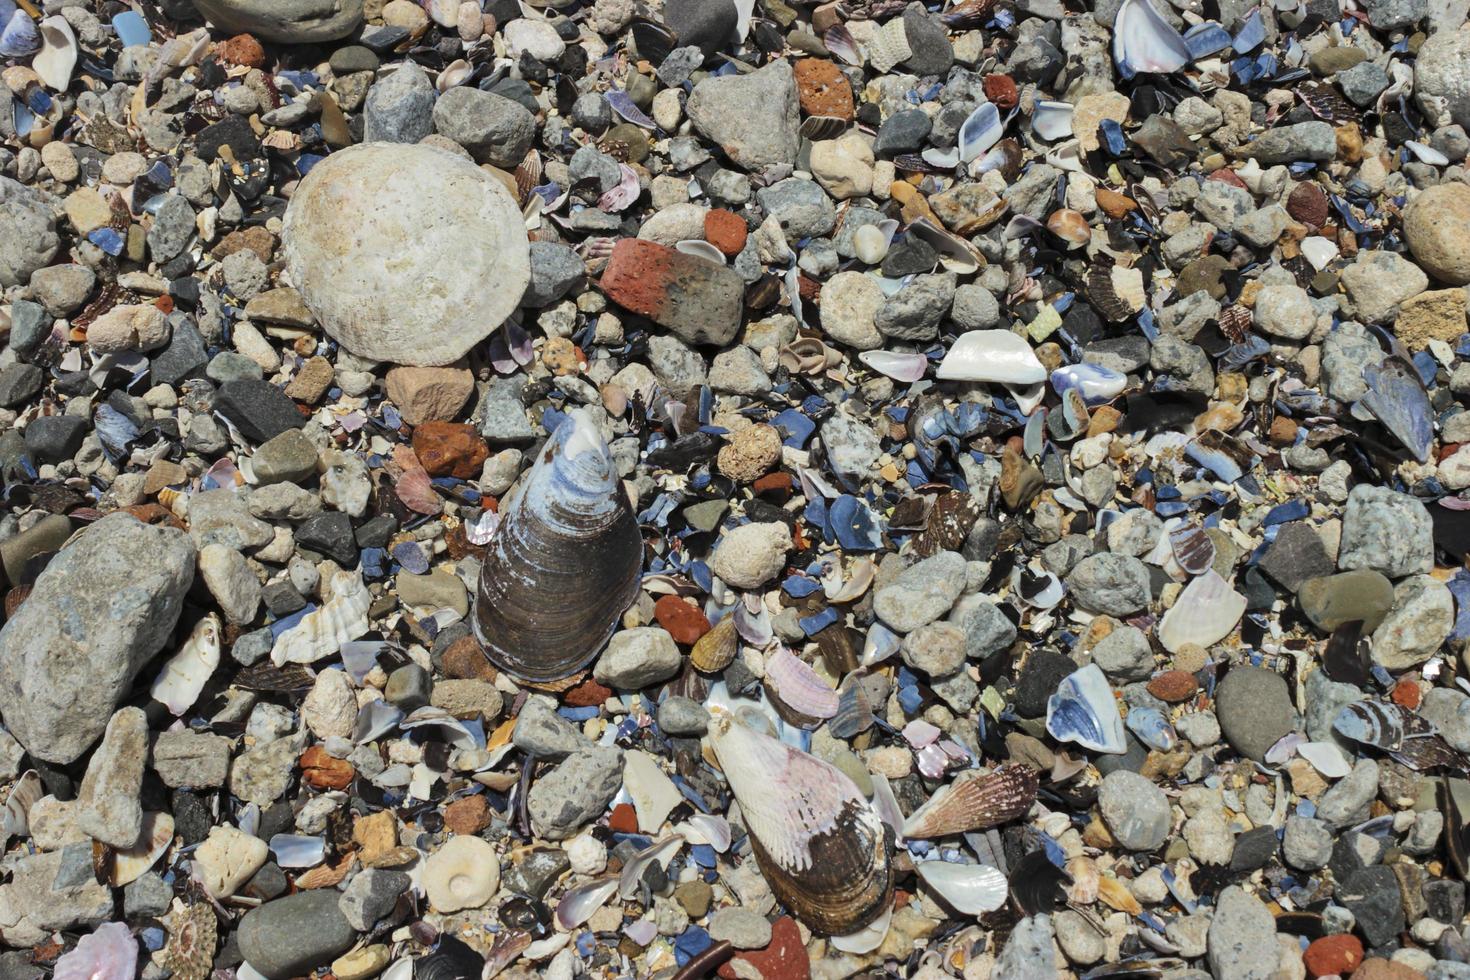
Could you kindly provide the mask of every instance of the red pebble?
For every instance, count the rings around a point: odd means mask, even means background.
[[[1008,110],[1015,107],[1019,101],[1019,95],[1017,87],[1014,81],[1010,76],[1003,74],[989,74],[983,79],[982,88],[988,100],[1001,110]]]
[[[610,815],[608,825],[612,831],[622,833],[637,833],[639,829],[635,808],[631,804],[623,803],[614,807]]]
[[[482,465],[488,457],[488,447],[472,425],[429,420],[415,428],[412,439],[413,450],[424,469],[432,476],[450,476],[462,479],[473,479],[479,476]]]
[[[1412,710],[1417,709],[1422,699],[1422,692],[1418,684],[1413,679],[1404,679],[1397,683],[1391,694],[1391,700],[1401,706]]]
[[[733,339],[741,324],[744,302],[744,283],[735,270],[645,239],[622,239],[614,246],[600,282],[603,292],[617,304],[658,324],[678,331],[685,340],[700,344],[724,345]]]
[[[743,250],[747,239],[748,229],[745,221],[734,213],[724,209],[712,209],[706,213],[704,224],[705,239],[727,256],[735,256]]]
[[[674,595],[666,595],[659,598],[654,604],[654,615],[657,621],[673,638],[678,643],[687,645],[693,643],[710,630],[711,625],[705,615],[695,606]]]
[[[770,944],[762,950],[743,951],[736,953],[732,960],[743,960],[757,971],[766,980],[810,980],[810,961],[802,942],[800,932],[795,920],[787,916],[778,919],[772,923],[772,938]],[[739,975],[728,961],[719,968],[718,976],[727,980],[736,980],[737,976],[752,975],[743,970]]]
[[[1147,691],[1154,696],[1168,703],[1180,703],[1192,697],[1198,689],[1197,681],[1193,674],[1179,670],[1172,670],[1158,674],[1147,683]]]
[[[1227,168],[1219,168],[1211,173],[1207,178],[1209,180],[1214,180],[1230,184],[1239,188],[1248,190],[1248,188],[1243,180],[1234,171]]]
[[[563,698],[565,704],[570,707],[590,707],[602,705],[608,698],[613,696],[614,691],[589,678],[568,690]]]
[[[1307,948],[1302,958],[1310,976],[1315,977],[1338,975],[1346,976],[1362,963],[1364,955],[1363,945],[1358,938],[1350,934],[1341,934],[1322,937],[1313,941]]]

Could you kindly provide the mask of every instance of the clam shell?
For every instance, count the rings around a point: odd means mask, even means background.
[[[937,370],[936,375],[940,380],[982,381],[1026,385],[1034,385],[1046,380],[1047,372],[1025,339],[1008,330],[973,330],[961,334],[952,346]]]
[[[939,253],[940,262],[947,270],[963,276],[974,272],[984,263],[983,257],[976,248],[964,239],[936,226],[926,218],[922,218],[909,225],[907,232],[922,239]],[[998,199],[996,215],[1005,209],[1006,203]]]
[[[464,83],[473,75],[474,67],[464,59],[458,59],[446,65],[435,80],[435,88],[441,94]],[[521,190],[521,200],[525,199],[525,190]],[[519,185],[520,172],[518,167],[517,176]]]
[[[369,628],[368,609],[371,603],[371,595],[357,572],[338,571],[332,578],[333,598],[302,618],[298,624],[277,637],[271,653],[272,662],[277,668],[287,663],[308,664],[338,653],[343,643],[360,638]]]
[[[1185,643],[1194,643],[1207,648],[1228,636],[1243,615],[1247,604],[1246,597],[1233,590],[1227,581],[1211,568],[1189,582],[1160,621],[1158,629],[1159,642],[1171,653],[1176,653]]]
[[[1178,744],[1178,737],[1173,728],[1159,709],[1149,706],[1131,708],[1125,722],[1126,726],[1143,744],[1161,751],[1170,751]]]
[[[1400,750],[1407,739],[1432,735],[1437,731],[1427,719],[1395,703],[1372,701],[1357,701],[1342,708],[1333,720],[1333,728],[1339,734],[1354,741],[1388,751]]]
[[[598,425],[584,409],[577,409],[561,424],[542,449],[517,496],[504,511],[498,532],[488,548],[480,574],[473,617],[474,633],[492,663],[516,677],[539,682],[561,679],[585,667],[607,642],[621,615],[637,594],[643,542],[635,518]]]
[[[220,662],[220,622],[217,615],[210,613],[198,622],[184,645],[166,664],[152,685],[151,696],[164,705],[176,716],[182,716],[195,702]]]
[[[781,647],[765,661],[765,684],[776,706],[783,706],[799,717],[787,721],[795,721],[803,727],[815,728],[817,722],[836,716],[839,705],[839,697],[836,691],[829,687],[814,670],[785,647]]]
[[[1046,731],[1059,741],[1076,743],[1094,751],[1110,754],[1123,754],[1126,750],[1126,738],[1123,723],[1112,691],[1101,669],[1095,664],[1089,664],[1064,678],[1055,693],[1047,700]]]
[[[891,904],[894,881],[891,864],[892,834],[850,778],[835,766],[736,722],[728,713],[720,712],[710,722],[709,743],[741,808],[757,863],[775,895],[803,924],[826,935],[848,935],[875,921]]]
[[[903,837],[907,839],[929,839],[995,827],[1025,815],[1034,803],[1039,785],[1039,773],[1030,767],[1012,763],[985,775],[969,769],[952,783],[942,787],[924,804],[912,813],[903,826]]]
[[[713,673],[723,670],[734,658],[738,651],[739,639],[736,627],[736,615],[732,612],[726,615],[707,632],[697,640],[691,650],[690,661],[697,670]]]
[[[31,769],[22,774],[12,788],[5,802],[3,816],[3,828],[7,838],[29,835],[28,816],[31,808],[45,793],[44,786],[37,770]]]
[[[1176,71],[1189,62],[1191,56],[1183,38],[1152,6],[1149,0],[1125,0],[1116,15],[1113,37],[1113,56],[1120,74],[1129,79],[1138,73],[1170,73]]]
[[[1174,560],[1182,570],[1191,575],[1201,575],[1212,566],[1216,555],[1216,550],[1213,543],[1203,528],[1193,525],[1184,525],[1169,532],[1169,542]]]

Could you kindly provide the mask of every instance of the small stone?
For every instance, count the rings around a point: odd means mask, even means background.
[[[182,731],[158,733],[154,738],[151,753],[151,765],[166,786],[207,789],[222,786],[227,778],[231,753],[231,740],[223,736]],[[342,673],[339,671],[327,671],[323,673]]]
[[[1405,928],[1406,922],[1397,878],[1390,868],[1380,865],[1360,869],[1339,882],[1335,894],[1336,901],[1352,912],[1370,945],[1381,946],[1392,941]]]
[[[730,906],[719,910],[710,917],[708,929],[711,938],[717,942],[728,941],[737,949],[747,950],[762,949],[771,944],[772,928],[770,922],[756,912],[740,906]]]
[[[420,463],[431,476],[449,476],[461,479],[471,479],[478,476],[482,465],[489,455],[485,444],[472,425],[435,421],[430,421],[416,427],[413,434],[412,445]]]
[[[654,627],[637,627],[616,632],[594,666],[594,677],[601,683],[618,690],[638,690],[672,677],[682,666],[682,657],[673,639],[665,629]]]
[[[76,810],[77,828],[98,841],[119,848],[130,848],[137,842],[141,831],[143,815],[140,798],[145,765],[148,757],[148,723],[144,714],[139,708],[124,708],[116,713],[108,724],[101,743],[92,756],[78,794]]]
[[[1226,740],[1242,755],[1257,762],[1262,761],[1267,750],[1293,728],[1294,713],[1286,681],[1278,674],[1258,667],[1238,666],[1230,670],[1215,691],[1216,713]]]
[[[352,945],[357,935],[338,908],[338,892],[329,888],[301,892],[269,902],[248,912],[240,922],[237,932],[240,953],[247,963],[269,980],[283,980],[309,973],[328,964]]]
[[[746,170],[758,171],[771,164],[794,163],[799,149],[797,88],[791,64],[783,59],[777,59],[765,67],[746,75],[712,76],[698,82],[689,96],[686,112],[695,129],[718,145],[729,159]]]
[[[1099,808],[1115,840],[1124,847],[1137,851],[1151,851],[1161,846],[1170,831],[1171,819],[1168,799],[1158,787],[1145,777],[1129,770],[1120,769],[1109,773],[1102,782],[1098,796]]]
[[[1373,569],[1391,578],[1429,572],[1433,566],[1433,525],[1423,504],[1411,496],[1383,487],[1360,484],[1351,491],[1343,516],[1343,526],[1337,566],[1343,570]]]
[[[266,862],[270,853],[266,842],[228,825],[219,825],[210,830],[208,837],[195,851],[194,857],[200,866],[203,884],[210,895],[219,900],[235,894]]]
[[[351,879],[338,901],[339,909],[352,928],[363,932],[371,930],[376,923],[392,912],[400,895],[407,891],[412,883],[410,875],[398,871],[368,868],[360,872]]]
[[[1067,588],[1075,594],[1077,602],[1089,609],[1114,616],[1125,616],[1147,607],[1150,600],[1149,576],[1146,567],[1135,557],[1105,553],[1090,556],[1079,562],[1066,579]]]
[[[543,773],[533,784],[527,800],[536,834],[551,840],[564,840],[573,836],[586,824],[604,812],[622,784],[622,751],[612,746],[597,746],[574,754],[549,773]]]
[[[1408,670],[1432,656],[1449,635],[1455,624],[1454,601],[1449,589],[1437,579],[1427,575],[1415,575],[1402,580],[1394,589],[1393,606],[1373,633],[1371,646],[1373,660],[1391,672]]]
[[[878,590],[874,598],[874,612],[896,632],[907,633],[940,618],[954,605],[965,585],[966,560],[957,552],[943,551],[919,562],[904,570],[894,581]]]
[[[1254,140],[1234,149],[1232,154],[1240,159],[1254,159],[1264,166],[1309,161],[1324,163],[1332,161],[1336,155],[1337,147],[1336,135],[1329,122],[1311,121],[1268,129]]]
[[[1458,181],[1449,181],[1423,190],[1405,208],[1403,225],[1405,237],[1416,261],[1436,280],[1458,286],[1470,283],[1470,188]],[[1454,43],[1452,38],[1436,36],[1421,49],[1421,59],[1430,51],[1442,49],[1446,43]],[[1455,116],[1467,116],[1461,125],[1470,125],[1470,110],[1465,110],[1463,99],[1456,103]],[[1425,94],[1416,88],[1416,98],[1423,98]]]
[[[1207,955],[1211,971],[1217,977],[1230,977],[1242,980],[1267,980],[1276,973],[1279,959],[1275,935],[1275,923],[1269,910],[1260,900],[1236,884],[1221,890],[1208,930]]]
[[[284,431],[261,444],[250,458],[252,475],[259,486],[277,483],[305,483],[316,475],[318,466],[318,448],[301,430],[292,428]]]
[[[307,360],[285,388],[285,392],[290,399],[310,405],[314,405],[321,401],[331,387],[335,379],[335,370],[331,362],[322,357],[317,356]]]
[[[688,698],[671,695],[660,702],[657,713],[658,728],[667,735],[679,737],[700,737],[706,732],[711,715],[700,703]]]

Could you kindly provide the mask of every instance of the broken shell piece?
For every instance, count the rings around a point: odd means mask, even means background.
[[[879,917],[863,928],[847,935],[831,937],[829,941],[832,946],[841,951],[855,955],[862,955],[871,952],[879,947],[887,936],[891,925],[894,906],[890,903]]]
[[[682,794],[651,756],[641,751],[631,750],[625,753],[623,774],[624,788],[634,804],[640,829],[645,833],[656,833],[662,826],[671,811],[685,799]]]
[[[1046,731],[1059,741],[1076,743],[1094,751],[1110,754],[1123,754],[1126,750],[1126,737],[1122,720],[1112,691],[1102,670],[1095,664],[1089,664],[1064,678],[1055,693],[1047,700]]]
[[[104,922],[94,932],[81,938],[73,949],[59,958],[54,965],[53,980],[133,980],[138,954],[138,944],[127,924],[122,922]]]
[[[495,666],[525,680],[548,681],[564,678],[586,666],[604,646],[622,614],[637,595],[643,550],[640,532],[611,455],[595,420],[583,409],[575,409],[548,440],[514,500],[502,512],[500,529],[488,549],[480,574],[472,620],[475,636]]]
[[[839,698],[837,692],[828,686],[813,669],[784,647],[780,648],[765,661],[765,680],[767,688],[777,709],[786,708],[782,713],[786,721],[805,728],[815,728],[820,721],[833,717],[838,711]]]
[[[13,12],[0,30],[0,57],[24,57],[36,51],[42,45],[42,38],[35,21],[23,10],[12,8]]]
[[[568,931],[574,930],[592,917],[612,896],[618,890],[618,878],[607,878],[606,879],[589,881],[570,890],[563,895],[556,907],[555,915],[558,926]]]
[[[175,826],[174,818],[168,812],[144,812],[139,840],[130,848],[114,851],[109,880],[113,887],[123,887],[139,878],[160,859],[172,843]]]
[[[1232,589],[1229,583],[1212,568],[1189,583],[1163,617],[1158,628],[1158,639],[1168,652],[1175,653],[1188,642],[1207,648],[1228,636],[1243,615],[1247,604],[1246,598]]]
[[[312,663],[339,652],[343,643],[360,638],[369,629],[368,610],[371,603],[371,595],[363,583],[360,573],[341,571],[334,574],[331,585],[333,597],[316,610],[304,616],[296,626],[283,632],[277,639],[271,653],[272,664],[279,666],[289,663]]]
[[[877,372],[893,379],[910,383],[918,381],[923,377],[928,365],[928,358],[922,354],[871,350],[860,352],[859,359],[867,366]]]
[[[739,804],[759,867],[776,896],[807,926],[826,935],[848,935],[875,921],[892,902],[893,874],[890,862],[892,835],[852,780],[835,766],[740,724],[727,712],[718,712],[709,724],[710,746]]]
[[[7,838],[29,835],[29,814],[33,805],[45,795],[44,785],[37,771],[32,769],[23,773],[12,788],[6,800],[3,817],[3,828]]]
[[[715,264],[723,266],[726,262],[726,258],[723,252],[707,241],[695,239],[678,241],[674,247],[678,251],[707,260]]]
[[[42,45],[32,62],[32,68],[48,88],[59,92],[68,89],[78,57],[78,43],[69,23],[62,16],[50,16],[41,21],[39,27]]]
[[[1351,771],[1351,765],[1340,748],[1336,744],[1329,742],[1305,742],[1297,747],[1297,754],[1304,758],[1324,777],[1334,779],[1346,777]]]
[[[1038,100],[1035,105],[1031,119],[1032,129],[1043,139],[1050,141],[1073,136],[1072,118],[1073,108],[1070,103],[1054,101]]]
[[[937,251],[945,269],[958,275],[965,275],[977,271],[985,261],[977,249],[966,240],[936,226],[926,218],[922,218],[909,225],[907,231],[923,240]],[[1005,205],[1004,200],[999,200],[998,208],[1003,212]]]
[[[442,914],[484,906],[498,890],[500,878],[499,857],[490,843],[479,837],[460,835],[452,838],[427,858],[423,870],[423,887],[433,907]]]
[[[469,62],[463,59],[458,59],[445,66],[439,74],[435,82],[436,89],[441,94],[466,82],[473,75],[474,68]]]
[[[942,361],[936,373],[938,379],[947,380],[999,382],[1025,386],[1038,384],[1046,380],[1047,372],[1025,339],[1008,330],[971,330],[960,335]]]
[[[977,107],[961,126],[958,136],[959,160],[964,163],[968,163],[985,153],[1000,141],[1004,133],[1005,125],[996,106],[989,101]]]
[[[1048,231],[1068,244],[1070,248],[1077,248],[1087,244],[1091,239],[1091,229],[1085,217],[1078,211],[1063,208],[1053,212],[1048,219],[1046,225]]]
[[[1183,37],[1152,6],[1149,0],[1124,0],[1116,15],[1113,27],[1113,56],[1120,73],[1126,79],[1138,73],[1170,73],[1176,71],[1189,62],[1190,54]]]
[[[929,839],[995,827],[1025,815],[1035,801],[1039,785],[1039,773],[1029,766],[1012,763],[985,775],[971,769],[961,773],[953,783],[943,786],[925,803],[912,813],[903,826],[903,838]]]
[[[195,702],[220,662],[220,622],[218,616],[210,612],[198,622],[184,645],[165,665],[152,686],[150,693],[153,698],[168,707],[175,716],[182,716]]]
[[[948,905],[963,914],[978,916],[994,911],[1004,905],[1008,892],[1008,880],[997,868],[980,865],[967,865],[934,860],[917,863],[915,869],[923,881]]]

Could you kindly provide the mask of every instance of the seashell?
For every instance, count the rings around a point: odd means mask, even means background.
[[[114,887],[122,887],[139,878],[159,860],[172,844],[175,827],[174,817],[166,812],[151,811],[144,813],[138,841],[130,848],[113,851],[113,858],[109,876],[110,884]]]
[[[1096,364],[1081,363],[1059,367],[1050,373],[1050,381],[1054,390],[1059,394],[1072,390],[1078,391],[1088,405],[1104,402],[1122,393],[1127,383],[1127,377],[1122,373]]]
[[[640,532],[607,446],[595,422],[585,409],[574,409],[546,443],[515,500],[502,510],[501,526],[487,550],[480,574],[473,617],[474,633],[492,664],[521,679],[544,682],[566,677],[585,667],[607,642],[621,615],[636,596],[643,549]]]
[[[1190,52],[1182,36],[1152,6],[1150,0],[1124,0],[1115,17],[1113,28],[1113,57],[1119,71],[1126,80],[1139,73],[1170,73],[1178,70],[1190,61]]]
[[[1145,745],[1161,751],[1171,751],[1178,743],[1178,736],[1161,711],[1151,706],[1143,706],[1130,709],[1125,722],[1126,727]]]
[[[1201,575],[1211,567],[1216,557],[1216,549],[1205,529],[1194,525],[1186,525],[1173,529],[1169,534],[1169,542],[1174,560],[1184,572],[1192,576]]]
[[[1004,133],[1005,125],[996,106],[988,101],[978,106],[961,125],[958,136],[959,161],[963,163],[969,163],[988,151],[1000,141]]]
[[[422,0],[422,5],[429,18],[442,27],[456,29],[458,22],[459,0]]]
[[[78,43],[69,23],[62,16],[50,16],[41,21],[39,27],[42,43],[41,49],[32,60],[32,68],[48,88],[58,91],[65,91],[69,86],[78,56]]]
[[[618,892],[621,898],[630,898],[638,893],[646,871],[656,862],[666,869],[686,841],[680,836],[675,834],[654,843],[636,853],[623,865],[618,884]]]
[[[315,610],[307,614],[293,627],[283,632],[277,637],[271,653],[272,663],[278,667],[288,663],[303,664],[312,663],[339,652],[343,643],[360,638],[369,628],[368,609],[371,603],[371,595],[363,583],[360,572],[340,571],[334,574],[331,585],[333,597]]]
[[[1396,751],[1402,747],[1406,739],[1435,734],[1434,726],[1427,719],[1395,703],[1372,701],[1357,701],[1343,707],[1333,719],[1333,727],[1336,732],[1354,741],[1388,751]]]
[[[1403,143],[1421,162],[1435,166],[1447,166],[1450,161],[1446,155],[1430,146],[1413,140],[1407,140]]]
[[[1096,265],[1089,270],[1087,280],[1087,295],[1091,303],[1104,318],[1111,322],[1122,322],[1131,318],[1142,306],[1141,298],[1135,305],[1132,298],[1119,295],[1114,279],[1115,267]],[[1141,276],[1139,276],[1139,287],[1141,292]]]
[[[1089,905],[1097,900],[1100,884],[1100,873],[1096,862],[1091,857],[1079,856],[1068,861],[1066,869],[1072,880],[1072,884],[1067,888],[1068,900],[1078,905]]]
[[[736,627],[735,616],[732,612],[724,616],[708,631],[695,642],[690,653],[690,661],[696,669],[708,673],[716,673],[723,670],[734,658],[738,651],[739,639]]]
[[[894,905],[890,903],[878,918],[863,928],[847,935],[830,937],[829,944],[838,950],[855,955],[862,955],[871,952],[879,947],[887,936],[891,925]]]
[[[603,194],[598,201],[598,208],[609,213],[620,212],[636,202],[642,192],[637,173],[630,167],[625,164],[619,164],[621,177],[618,184]],[[726,260],[721,252],[717,260],[722,266]]]
[[[861,66],[864,62],[864,57],[856,41],[847,27],[842,24],[836,24],[823,33],[823,44],[831,54],[851,66]]]
[[[839,695],[823,681],[812,668],[784,647],[780,647],[765,660],[765,686],[775,705],[790,710],[782,713],[786,720],[801,727],[814,729],[820,721],[836,716],[839,704]]]
[[[555,915],[558,926],[569,932],[586,922],[607,902],[618,889],[618,879],[613,877],[586,882],[566,892],[561,898],[555,910]]]
[[[1091,241],[1091,229],[1085,217],[1079,212],[1071,209],[1063,208],[1055,211],[1050,215],[1046,223],[1047,230],[1060,239],[1068,243],[1070,249],[1080,247]]]
[[[1067,879],[1066,871],[1051,862],[1044,847],[1026,854],[1010,869],[1009,884],[1012,900],[1022,916],[1054,912],[1066,898],[1063,889]]]
[[[913,53],[908,41],[906,29],[901,18],[892,18],[868,36],[863,45],[870,65],[877,74],[886,74],[895,66],[909,59]]]
[[[46,792],[38,771],[31,769],[22,774],[12,788],[6,800],[3,816],[3,827],[7,839],[29,835],[28,816],[31,808]]]
[[[863,363],[875,371],[893,379],[910,383],[920,380],[927,370],[928,359],[924,354],[894,352],[879,350],[871,350],[860,352],[859,358]]]
[[[728,713],[720,712],[710,722],[709,742],[744,816],[756,860],[774,895],[806,926],[826,935],[848,935],[877,920],[892,903],[893,873],[891,865],[892,833],[849,777],[835,766],[738,723]]]
[[[854,563],[849,570],[849,575],[836,590],[826,592],[829,601],[838,604],[855,601],[866,593],[876,576],[877,567],[871,558],[863,558]]]
[[[1056,101],[1038,100],[1035,104],[1031,118],[1032,129],[1041,138],[1049,141],[1066,138],[1073,135],[1072,119],[1073,107],[1070,103]]]
[[[968,241],[932,224],[927,218],[921,218],[908,226],[907,232],[922,239],[939,253],[941,264],[949,271],[963,276],[977,271],[984,262],[983,256]],[[996,206],[1004,211],[1005,203],[1002,199]]]
[[[662,63],[678,44],[676,36],[661,24],[641,18],[633,21],[629,28],[638,56],[656,65]]]
[[[1362,620],[1349,620],[1337,626],[1328,640],[1322,655],[1322,668],[1326,676],[1331,680],[1365,688],[1371,676],[1371,646],[1362,636],[1364,624]]]
[[[127,924],[122,922],[104,922],[92,933],[81,938],[73,949],[56,960],[53,974],[54,980],[134,980],[138,954],[138,944]]]
[[[1342,751],[1334,742],[1305,742],[1297,747],[1297,754],[1304,758],[1323,776],[1330,779],[1344,778],[1351,772],[1351,764]]]
[[[640,830],[646,833],[655,833],[661,828],[669,813],[684,800],[684,796],[649,754],[639,751],[628,751],[624,757],[623,785],[635,808]]]
[[[1138,915],[1142,910],[1140,903],[1120,880],[1112,876],[1103,876],[1099,878],[1098,887],[1099,897],[1102,902],[1116,911],[1124,912],[1130,915]]]
[[[1357,123],[1361,117],[1355,107],[1351,104],[1329,84],[1317,82],[1300,85],[1295,91],[1305,105],[1315,116],[1336,126],[1350,122]]]
[[[15,9],[0,30],[0,57],[23,57],[34,53],[41,47],[42,39],[35,21],[23,10]]]
[[[1008,893],[1008,881],[998,868],[978,864],[970,865],[931,860],[917,863],[915,869],[921,879],[949,906],[962,914],[977,916],[998,910],[1005,903]]]
[[[412,980],[463,980],[482,976],[487,965],[484,957],[464,942],[451,934],[441,934],[433,951],[412,962]]]
[[[354,727],[353,741],[358,744],[371,742],[397,727],[404,717],[404,712],[389,702],[381,700],[372,700],[359,711]]]
[[[1433,439],[1434,414],[1423,385],[1413,368],[1392,357],[1380,363],[1367,363],[1362,368],[1362,377],[1369,389],[1359,402],[1369,409],[1390,433],[1421,462],[1426,462]]]
[[[283,868],[308,868],[321,864],[325,857],[326,842],[323,837],[288,834],[274,834],[269,841],[270,850],[274,854],[276,863]]]
[[[1207,648],[1228,636],[1245,613],[1247,598],[1232,589],[1229,582],[1212,569],[1208,569],[1187,585],[1160,621],[1157,633],[1160,642],[1170,653],[1177,653],[1184,644],[1191,643]]]
[[[701,240],[681,240],[674,245],[675,249],[689,255],[698,257],[722,266],[726,264],[726,258],[723,252],[707,241]]]
[[[1126,738],[1123,723],[1112,691],[1101,669],[1095,664],[1089,664],[1064,678],[1055,693],[1048,698],[1045,730],[1059,741],[1076,743],[1094,751],[1110,754],[1123,754],[1126,750]]]
[[[960,335],[947,353],[935,374],[941,380],[981,381],[1026,385],[1038,384],[1046,380],[1047,373],[1026,339],[1008,330],[971,330]]]
[[[875,713],[878,707],[860,676],[852,674],[838,691],[838,709],[828,723],[828,730],[836,737],[848,740],[871,728],[876,722]]]
[[[1319,235],[1314,235],[1303,239],[1299,246],[1301,253],[1317,271],[1321,271],[1331,264],[1340,254],[1340,250],[1337,244],[1330,239]]]
[[[1014,181],[1019,174],[1023,159],[1023,152],[1021,146],[1015,139],[1008,138],[1002,140],[991,150],[970,165],[969,170],[971,176],[977,178],[992,170],[1000,172],[1009,182]]]
[[[834,139],[842,134],[850,125],[849,121],[839,117],[825,116],[808,116],[802,122],[799,133],[802,137],[813,141]]]
[[[435,80],[435,88],[441,94],[468,81],[474,72],[474,66],[464,59],[458,59],[446,65]],[[526,195],[525,190],[521,190],[520,199],[524,202]],[[518,167],[517,176],[519,186],[520,171]],[[535,187],[539,180],[530,185]]]
[[[1035,801],[1039,785],[1039,772],[1026,765],[1008,764],[986,775],[970,770],[960,774],[954,782],[941,787],[929,800],[913,812],[904,823],[902,835],[905,839],[929,839],[995,827],[1026,815]]]
[[[217,615],[209,613],[196,624],[189,638],[177,653],[169,659],[152,685],[150,692],[153,699],[165,705],[176,716],[182,716],[195,702],[220,662],[220,622]]]

